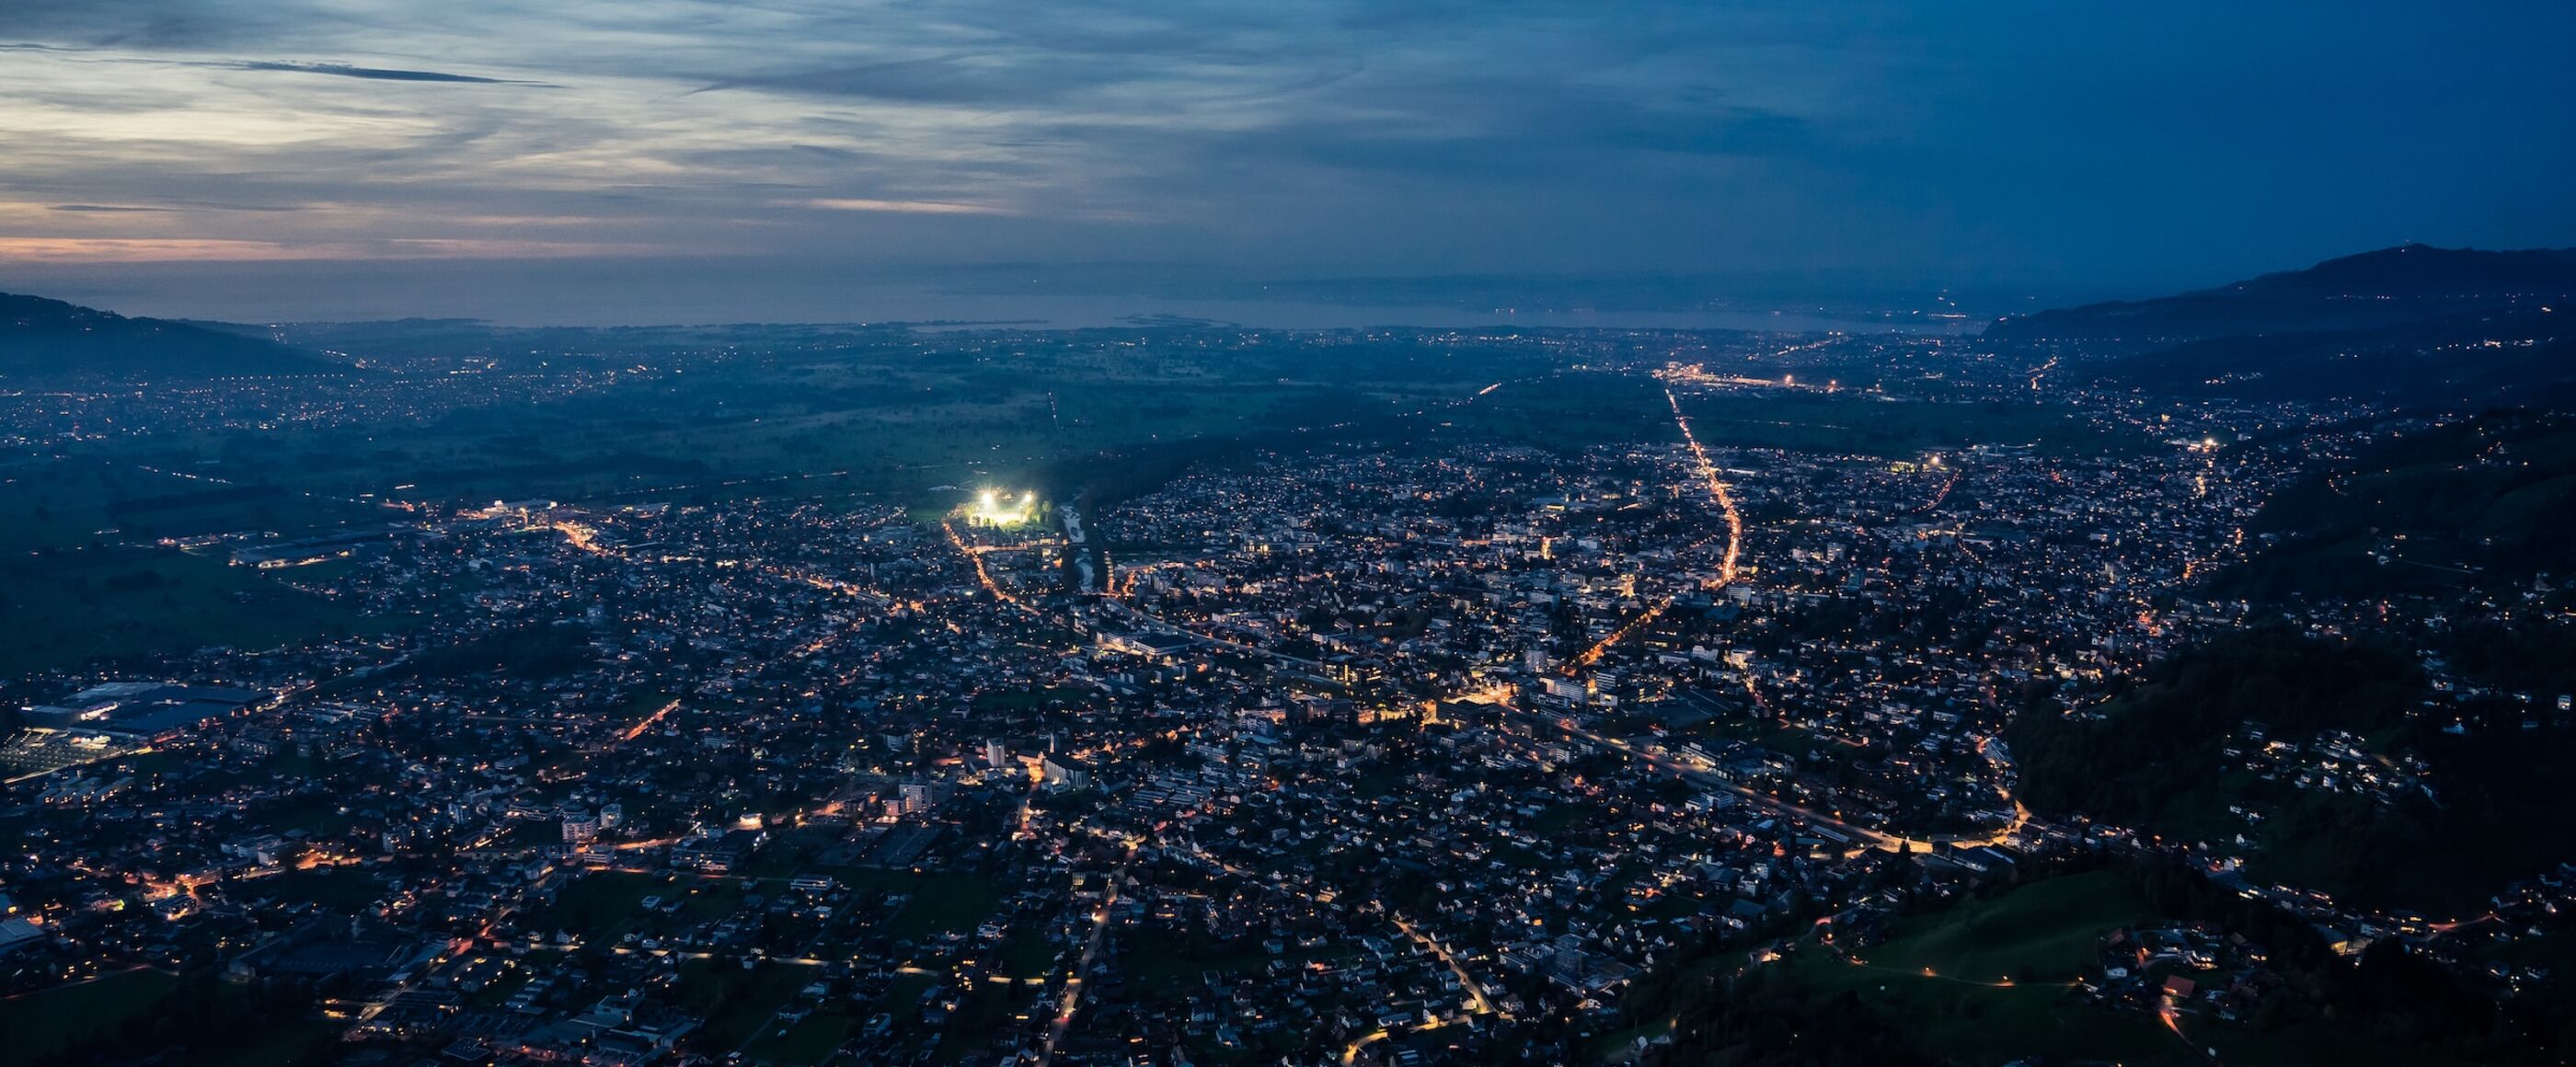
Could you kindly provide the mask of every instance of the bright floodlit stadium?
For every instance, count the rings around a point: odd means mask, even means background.
[[[976,525],[1000,528],[1018,527],[1034,521],[1040,510],[1034,491],[1023,491],[1015,497],[1005,491],[989,488],[978,490],[975,500],[965,508],[966,517]]]

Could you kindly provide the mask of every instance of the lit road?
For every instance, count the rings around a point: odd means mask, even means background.
[[[979,584],[987,591],[1003,602],[1030,614],[1037,614],[1036,609],[1017,596],[1004,589],[994,581],[987,567],[982,554],[966,544],[956,531],[952,520],[943,519],[942,528],[950,544],[966,557],[971,564]]]
[[[639,721],[620,733],[617,739],[619,743],[630,742],[646,733],[680,706],[682,702],[678,699],[673,699],[645,718]]]
[[[1858,856],[1866,851],[1929,851],[1941,844],[1956,848],[1979,848],[1983,845],[2002,845],[2031,825],[2030,811],[2017,799],[2007,796],[2012,805],[2012,820],[1984,835],[1934,835],[1930,838],[1910,838],[1843,822],[1829,814],[1753,791],[1688,762],[1655,755],[1615,737],[1606,737],[1534,711],[1506,710],[1538,719],[1595,745],[1610,747],[1705,786],[1715,786],[1780,814],[1790,814],[1846,833],[1863,844],[1843,856]]]
[[[1675,420],[1695,458],[1698,469],[1720,510],[1727,528],[1728,542],[1718,578],[1718,585],[1731,584],[1736,579],[1742,538],[1742,521],[1728,486],[1719,476],[1719,472],[1696,437],[1674,394],[1667,388],[1665,392]]]
[[[1896,851],[1911,849],[1929,851],[1940,845],[1969,848],[2006,843],[2034,822],[2029,810],[2016,799],[2012,800],[2015,815],[2006,825],[1984,835],[1936,835],[1925,839],[1894,835],[1848,823],[1834,816],[1738,785],[1694,764],[1645,751],[1626,742],[1570,725],[1559,718],[1504,705],[1504,710],[1602,747],[1610,748],[1701,785],[1726,790],[1779,814],[1792,816],[1835,829],[1862,844],[1845,855],[1857,855],[1867,850]]]
[[[1034,802],[1044,784],[1045,778],[1042,765],[1033,763],[1028,768],[1028,788],[1019,802],[1014,820],[1013,841],[1027,840],[1034,836],[1031,829]]]
[[[1894,851],[1906,845],[1908,840],[1850,824],[1834,817],[1736,784],[1698,766],[1645,751],[1623,741],[1576,727],[1555,716],[1542,714],[1502,704],[1503,711],[1524,716],[1538,724],[1558,730],[1599,746],[1614,749],[1653,766],[1697,783],[1729,791],[1776,813],[1793,816],[1830,827],[1867,843],[1864,847]]]
[[[1128,869],[1123,864],[1110,875],[1106,895],[1092,914],[1093,925],[1084,949],[1067,982],[1059,1013],[1050,1028],[1048,1036],[1037,1060],[1037,1067],[1047,1067],[1079,1008],[1084,982],[1102,942]]]
[[[2034,391],[2040,390],[2042,379],[2060,363],[2059,357],[2051,356],[2048,360],[2031,371],[2029,379],[2029,387]]]
[[[1427,1021],[1395,1030],[1381,1029],[1365,1034],[1346,1047],[1340,1055],[1339,1062],[1346,1066],[1354,1063],[1358,1055],[1367,1045],[1389,1038],[1397,1032],[1419,1032],[1439,1029],[1454,1020],[1444,1018]]]
[[[1401,918],[1389,913],[1389,920],[1407,936],[1429,951],[1446,965],[1467,991],[1472,1009],[1479,1014],[1491,1014],[1497,1011],[1482,986],[1449,951],[1436,940],[1422,933]]]
[[[1458,980],[1468,996],[1470,1010],[1475,1014],[1493,1014],[1512,1018],[1492,1002],[1483,985],[1439,942],[1389,910],[1385,916],[1406,936],[1445,965]],[[1231,864],[1194,845],[1195,855],[1236,877],[1256,879],[1284,892],[1288,889],[1287,879],[1276,872],[1259,872]],[[1340,1064],[1352,1064],[1367,1045],[1390,1037],[1395,1031],[1380,1029],[1359,1037],[1344,1048],[1339,1057]],[[1405,1032],[1435,1029],[1454,1019],[1436,1019],[1412,1026],[1396,1028]]]
[[[1697,472],[1720,511],[1725,527],[1726,546],[1717,578],[1708,588],[1720,588],[1733,583],[1737,578],[1742,547],[1743,524],[1729,487],[1697,438],[1672,391],[1668,387],[1665,392],[1674,420],[1693,456]],[[1568,662],[1563,671],[1570,676],[1593,663],[1635,631],[1657,619],[1671,607],[1675,597],[1665,596],[1656,599],[1650,607]]]

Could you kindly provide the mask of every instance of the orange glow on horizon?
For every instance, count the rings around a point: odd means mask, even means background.
[[[510,258],[567,258],[651,254],[672,251],[661,246],[471,238],[392,239],[359,243],[335,242],[310,243],[189,237],[122,238],[58,237],[0,237],[0,263],[234,262]]]

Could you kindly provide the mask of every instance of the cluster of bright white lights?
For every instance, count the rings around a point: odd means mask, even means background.
[[[975,523],[991,526],[1013,526],[1026,523],[1034,519],[1037,503],[1033,491],[1023,492],[1015,501],[995,489],[980,490],[973,506],[968,509],[968,518]]]

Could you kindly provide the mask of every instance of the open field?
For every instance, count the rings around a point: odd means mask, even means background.
[[[314,496],[268,480],[214,481],[194,468],[150,465],[132,458],[140,446],[126,446],[87,456],[26,458],[0,465],[0,559],[51,549],[60,550],[247,531],[291,535],[377,517],[374,509],[334,498]]]
[[[560,890],[554,902],[530,922],[533,928],[544,931],[570,931],[591,944],[613,944],[629,931],[644,926],[643,899],[657,896],[663,903],[678,903],[680,917],[693,921],[712,920],[734,912],[745,895],[738,880],[652,875],[612,871],[587,873]]]
[[[2111,929],[2153,917],[2153,910],[2120,871],[2102,870],[2038,881],[1991,900],[1969,900],[1930,916],[1908,920],[1885,942],[1854,953],[1873,966],[1903,971],[1933,970],[1936,974],[1990,981],[2010,979],[2062,983],[2073,979],[2095,956],[2100,936]]]
[[[147,1017],[159,1000],[177,986],[179,980],[161,972],[131,971],[76,985],[0,1000],[0,1034],[7,1035],[8,1059],[36,1058],[74,1041]]]
[[[1966,1064],[1997,1064],[2032,1055],[2138,1063],[2196,1063],[2200,1058],[2151,1018],[2080,1003],[2069,989],[2105,931],[2153,915],[2124,874],[2106,870],[2040,881],[1989,900],[1970,900],[1933,914],[1904,920],[1887,940],[1840,956],[1819,945],[1803,946],[1788,963],[1798,981],[1830,994],[1852,992],[1916,1032],[1928,1048]]]
[[[1815,942],[1798,947],[1784,964],[1795,981],[1826,997],[1850,993],[1907,1028],[1925,1049],[1954,1063],[1989,1067],[2036,1057],[2129,1064],[2204,1065],[2211,1061],[2193,1046],[2216,1048],[2224,1064],[2287,1067],[2322,1062],[2391,1067],[2429,1062],[2416,1053],[2398,1054],[2314,1021],[2300,1021],[2269,1031],[2190,1014],[2178,1022],[2187,1042],[2147,1014],[2092,1005],[2077,998],[2071,986],[2107,930],[2158,918],[2130,880],[2118,870],[2099,870],[2037,881],[1989,900],[1969,900],[1939,912],[1902,921],[1889,939],[1842,956]]]
[[[746,1061],[788,1065],[818,1064],[830,1058],[849,1034],[855,1021],[847,1013],[833,1010],[817,1010],[803,1019],[782,1028],[774,1018],[744,1050]]]
[[[1682,404],[1701,440],[1710,447],[1763,447],[1834,452],[1894,459],[1914,457],[1925,451],[1980,445],[2030,446],[2046,452],[2088,452],[2136,445],[2105,436],[2063,409],[2027,404],[1894,400],[1847,394],[1751,395],[1703,394],[1682,396]]]
[[[908,898],[888,921],[887,932],[897,938],[917,940],[932,934],[971,931],[998,912],[1001,900],[991,881],[972,876],[951,874],[922,874],[861,868],[831,868],[831,876],[856,889],[875,889],[891,894],[907,894]]]
[[[158,540],[230,533],[292,537],[336,529],[346,522],[381,521],[371,509],[270,484],[230,485],[173,475],[130,462],[89,459],[29,459],[0,467],[0,629],[14,638],[0,647],[0,675],[218,644],[256,651],[321,636],[383,629],[348,606],[290,587],[279,574],[229,565],[225,549],[187,550],[160,546]]]
[[[0,650],[0,673],[13,675],[85,662],[219,645],[258,651],[321,636],[381,631],[385,623],[362,616],[355,608],[303,592],[252,568],[231,566],[219,557],[175,549],[107,547],[10,558],[0,564],[0,631],[14,635]]]

